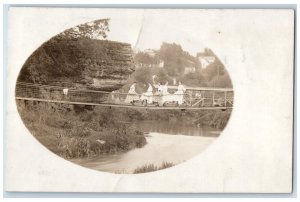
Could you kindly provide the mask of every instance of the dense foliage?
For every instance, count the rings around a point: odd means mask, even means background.
[[[153,74],[156,78],[156,82],[160,82],[162,83],[169,82],[171,85],[175,79],[178,83],[178,81],[182,81],[185,85],[195,87],[222,87],[227,88],[233,87],[229,76],[224,66],[212,50],[206,48],[203,52],[200,52],[195,56],[190,55],[186,50],[185,52],[179,44],[171,43],[167,43],[163,42],[159,50],[152,50],[153,55],[152,56],[145,52],[138,52],[134,57],[134,63],[139,64],[139,68],[133,73],[132,80],[139,82],[149,82],[153,81]],[[210,63],[207,67],[202,67],[198,57],[203,56],[211,57],[215,58],[214,62]],[[185,73],[185,68],[187,67],[194,68],[194,71]],[[163,67],[158,65],[163,61]]]

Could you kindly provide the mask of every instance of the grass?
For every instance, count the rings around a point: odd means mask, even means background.
[[[160,170],[174,166],[174,164],[169,162],[164,162],[161,164],[162,165],[158,167],[153,164],[147,164],[142,166],[135,169],[133,173],[135,174],[144,173],[151,172],[155,171]]]
[[[111,112],[109,108],[99,108],[93,109],[63,104],[47,103],[41,103],[30,101],[17,101],[18,110],[24,123],[34,136],[46,147],[58,155],[68,159],[71,158],[77,158],[100,155],[99,154],[119,152],[141,147],[146,144],[146,139],[142,132],[133,127],[128,124],[120,122],[117,116],[112,116]]]

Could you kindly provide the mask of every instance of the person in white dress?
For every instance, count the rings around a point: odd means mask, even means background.
[[[158,82],[157,90],[153,95],[153,102],[158,102],[159,103],[161,98],[163,87],[160,82],[159,84]]]
[[[168,91],[168,82],[166,82],[164,86],[162,88],[162,94],[165,95],[169,95],[170,93]]]
[[[135,82],[131,85],[125,100],[125,103],[134,103],[134,102],[139,100],[139,96],[136,92],[135,90],[136,82]]]
[[[148,88],[146,92],[142,94],[141,99],[142,101],[146,100],[148,104],[152,104],[153,100],[153,88],[151,84],[149,82],[148,84]]]
[[[170,93],[168,91],[168,82],[166,82],[164,86],[162,88],[162,103],[164,103],[168,101],[170,101],[171,97]]]
[[[161,83],[158,84],[157,94],[162,95],[163,89],[163,85],[162,87]]]
[[[180,81],[177,89],[177,91],[173,94],[176,95],[176,99],[179,105],[182,105],[183,103],[184,94],[186,90],[184,86],[183,86],[181,82]]]

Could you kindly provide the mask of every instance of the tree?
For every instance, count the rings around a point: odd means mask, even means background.
[[[210,49],[209,48],[205,48],[204,51],[205,52],[201,52],[197,53],[197,57],[200,56],[215,56],[214,52]]]
[[[212,87],[230,88],[232,88],[232,83],[228,73],[226,72],[225,74],[218,76],[213,77],[209,85]]]
[[[216,57],[215,61],[207,66],[203,71],[202,71],[204,76],[206,77],[208,81],[210,81],[216,76],[220,76],[224,74],[225,74],[226,71],[224,66],[218,58]]]
[[[101,20],[97,20],[79,25],[75,27],[68,29],[56,36],[57,39],[72,39],[79,38],[98,39],[106,39],[107,36],[107,32],[109,32],[109,19],[99,19]]]
[[[134,78],[136,82],[141,83],[148,83],[152,81],[151,72],[152,71],[148,68],[141,68],[137,69],[134,73]]]
[[[183,84],[184,84],[188,86],[199,87],[199,86],[203,87],[208,86],[207,80],[200,72],[196,72],[194,73],[189,73],[183,76],[181,80]]]
[[[173,43],[172,44],[163,42],[163,43],[160,48],[159,52],[159,56],[164,62],[164,67],[167,71],[170,76],[178,76],[184,72],[184,59],[183,55],[184,55],[182,48],[180,45]]]
[[[157,57],[153,57],[146,53],[142,52],[138,52],[134,57],[134,61],[137,63],[140,63],[148,65],[158,64],[159,61]]]
[[[168,75],[166,70],[164,69],[159,69],[159,70],[157,74],[157,81],[161,83],[169,82],[169,84],[172,80]]]

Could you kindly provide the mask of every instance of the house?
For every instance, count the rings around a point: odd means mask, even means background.
[[[156,50],[151,49],[148,49],[144,50],[144,52],[145,53],[152,57],[155,57],[156,52],[154,51]]]
[[[196,67],[194,62],[189,60],[186,62],[186,64],[184,68],[184,74],[192,73],[196,72]]]
[[[213,56],[198,56],[198,60],[200,63],[202,68],[206,68],[207,66],[215,61],[215,57]]]
[[[159,65],[158,63],[158,67],[163,68],[164,66],[164,61],[160,60]]]
[[[185,67],[184,72],[184,74],[192,73],[196,72],[196,68],[194,67]]]

